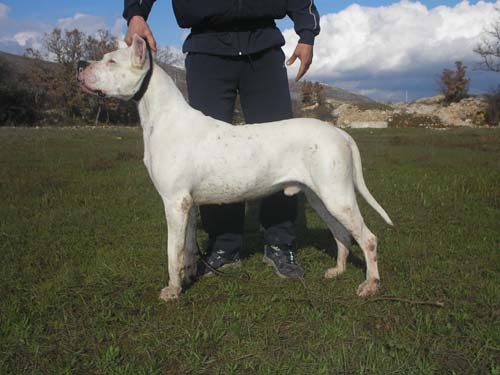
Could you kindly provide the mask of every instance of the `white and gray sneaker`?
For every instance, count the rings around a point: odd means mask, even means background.
[[[265,244],[264,251],[263,262],[271,266],[273,266],[277,275],[283,278],[301,278],[304,276],[304,272],[301,267],[297,263],[293,251],[293,245],[269,245]]]
[[[219,250],[213,251],[207,256],[199,261],[197,272],[197,277],[201,277],[211,275],[216,272],[225,268],[234,267],[241,267],[241,264],[238,252],[231,254],[223,250]]]

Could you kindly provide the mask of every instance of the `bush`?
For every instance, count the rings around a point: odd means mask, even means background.
[[[492,90],[492,91],[487,97],[488,103],[486,111],[486,121],[489,125],[496,126],[500,126],[500,86],[498,86],[496,90]]]
[[[436,116],[416,114],[406,113],[395,113],[388,122],[388,126],[392,128],[401,128],[422,127],[426,127],[439,128],[444,126],[440,119]]]
[[[32,105],[33,101],[33,97],[29,91],[22,88],[18,88],[2,85],[0,85],[0,126],[12,126],[18,124],[30,126],[34,125],[39,119],[39,114]]]
[[[392,107],[389,105],[383,103],[377,102],[362,102],[360,103],[354,103],[354,104],[358,109],[362,111],[369,110],[391,111],[392,111]]]

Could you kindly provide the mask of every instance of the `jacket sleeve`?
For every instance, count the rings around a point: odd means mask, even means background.
[[[320,20],[319,14],[314,4],[313,0],[287,0],[287,15],[294,21],[294,29],[300,38],[299,43],[314,45],[314,38],[319,34],[320,30],[319,20]]]
[[[129,23],[131,18],[136,15],[141,16],[146,20],[147,19],[152,7],[155,0],[124,0],[124,6],[123,17],[127,20],[127,24]]]

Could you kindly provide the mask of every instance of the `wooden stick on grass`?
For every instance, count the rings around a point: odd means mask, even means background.
[[[416,305],[427,305],[437,307],[444,307],[444,302],[439,301],[433,302],[435,301],[430,301],[412,300],[404,298],[393,297],[391,296],[387,296],[385,297],[380,297],[370,298],[365,301],[367,302],[371,302],[390,301],[401,302]]]

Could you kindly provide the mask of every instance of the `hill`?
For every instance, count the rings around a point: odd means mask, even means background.
[[[337,87],[328,84],[320,83],[323,88],[323,93],[327,101],[339,102],[340,103],[359,104],[374,103],[375,101],[365,96],[359,95]],[[289,84],[292,100],[300,101],[302,85],[302,81],[296,82],[293,80],[289,80]]]
[[[55,90],[53,85],[46,82],[58,79],[60,65],[55,63],[29,58],[0,51],[0,125],[19,125],[50,124],[55,113],[58,117],[57,122],[64,123],[64,110],[56,110],[53,103],[58,101],[54,96],[58,95],[61,90],[59,85],[59,91]],[[123,121],[128,124],[134,123],[137,117],[133,106],[121,106],[119,115],[112,115],[117,105],[107,106],[94,99],[92,103],[93,109],[85,108],[73,110],[70,117],[72,122],[80,120],[85,123],[95,120],[96,123],[101,120],[100,116],[105,116],[102,121],[119,124]],[[374,103],[371,99],[330,85],[322,84],[325,101],[336,105],[344,103],[353,104]],[[185,96],[187,96],[186,73],[177,63],[173,65],[159,62],[160,66],[165,69]],[[302,109],[301,97],[302,82],[289,81],[292,100],[295,108]],[[63,78],[63,84],[68,90],[65,97],[79,96],[76,80],[71,83],[69,76],[65,81]],[[76,106],[88,105],[89,99],[76,103]],[[332,112],[329,106],[324,112]],[[53,77],[40,77],[45,74]],[[133,111],[129,116],[126,111]],[[237,122],[241,122],[241,113],[240,116]],[[38,100],[43,96],[43,101]],[[59,102],[61,108],[63,102]]]

